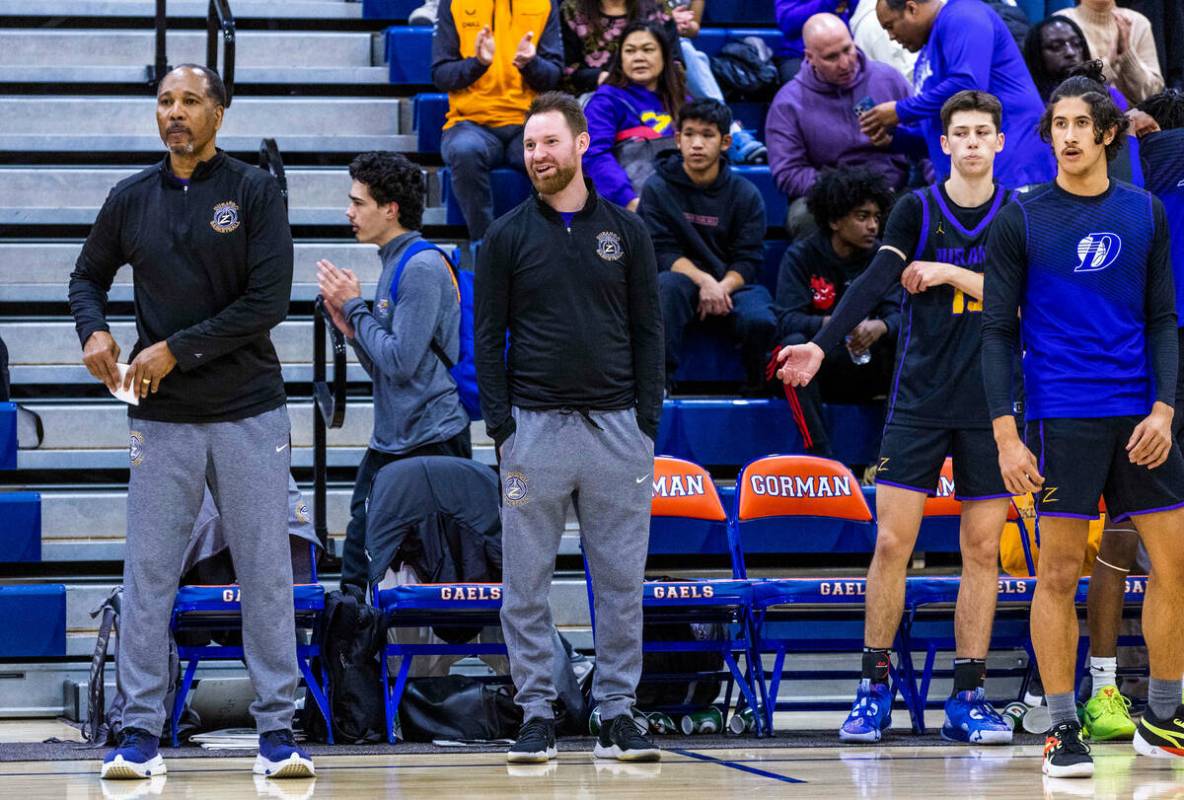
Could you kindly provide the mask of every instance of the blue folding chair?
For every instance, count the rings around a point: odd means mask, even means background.
[[[836,461],[810,456],[774,456],[751,461],[739,473],[729,536],[735,577],[748,579],[745,553],[811,554],[828,552],[867,553],[872,549],[872,515],[857,479],[848,468]],[[834,678],[835,671],[785,670],[787,656],[797,653],[859,652],[863,645],[865,577],[790,578],[752,579],[754,647],[765,726],[772,732],[775,710],[845,708],[846,704],[822,701],[780,702],[777,695],[784,678],[808,679]],[[903,632],[898,634],[895,645],[901,672],[892,671],[892,689],[899,692],[912,715],[915,682]],[[774,657],[773,670],[766,676],[760,657],[771,653]]]
[[[242,632],[241,588],[236,584],[210,586],[182,586],[178,589],[170,622],[170,629],[178,640],[178,656],[187,665],[172,708],[172,744],[179,747],[178,726],[198,663],[204,660],[243,660],[245,651],[241,645],[208,644],[197,646],[181,644],[185,633],[193,631],[214,634],[220,632]],[[333,743],[331,717],[326,695],[328,676],[323,670],[320,681],[310,668],[309,660],[321,654],[321,646],[312,636],[319,615],[324,609],[325,589],[317,582],[315,545],[309,544],[311,570],[310,582],[293,585],[293,598],[296,624],[293,634],[297,639],[297,661],[310,695],[326,721],[329,744]],[[304,641],[300,631],[308,631],[308,642]]]
[[[381,590],[375,587],[373,591],[373,602],[383,615],[383,631],[389,628],[418,628],[430,626],[434,629],[469,629],[500,626],[500,611],[502,603],[502,583],[407,584]],[[383,648],[381,662],[381,676],[384,701],[387,741],[392,744],[396,743],[395,723],[414,657],[424,655],[477,655],[492,654],[507,655],[505,643],[472,641],[460,644],[436,643],[401,643],[388,641]],[[401,656],[400,666],[392,687],[388,657]],[[509,676],[496,676],[494,680],[508,682]]]
[[[647,580],[643,587],[643,619],[646,624],[711,623],[722,625],[724,637],[712,640],[643,641],[643,652],[716,653],[724,660],[725,672],[652,674],[643,675],[643,681],[657,681],[718,678],[725,679],[724,724],[731,711],[732,688],[737,686],[748,708],[758,709],[754,680],[755,674],[750,635],[751,588],[746,580],[710,579],[706,580]],[[727,553],[727,516],[710,475],[703,467],[682,459],[659,455],[654,462],[649,555]],[[584,561],[594,636],[596,627],[594,584]],[[692,707],[683,705],[662,709],[672,713],[691,711]],[[756,731],[763,734],[763,721],[756,714]],[[747,674],[740,669],[737,656],[744,656]]]

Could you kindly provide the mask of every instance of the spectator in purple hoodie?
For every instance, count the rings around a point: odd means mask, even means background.
[[[861,165],[884,177],[892,190],[902,187],[908,175],[908,159],[903,155],[873,144],[861,131],[856,109],[857,104],[877,104],[910,96],[910,86],[893,67],[868,60],[855,45],[841,18],[825,13],[810,18],[803,27],[806,63],[793,80],[781,88],[772,102],[765,125],[771,171],[777,186],[792,200],[786,224],[792,239],[800,239],[814,231],[813,219],[806,207],[805,197],[823,169]]]
[[[681,69],[674,67],[671,42],[656,23],[636,20],[624,29],[619,50],[613,61],[607,78],[596,90],[585,109],[591,143],[583,158],[583,169],[601,196],[631,211],[636,211],[641,187],[654,170],[653,159],[660,151],[674,149],[674,120],[687,95]],[[636,145],[653,141],[649,148]]]

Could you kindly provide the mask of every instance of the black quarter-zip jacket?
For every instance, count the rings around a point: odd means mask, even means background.
[[[489,434],[499,446],[515,430],[510,406],[535,409],[617,410],[635,408],[640,429],[655,440],[661,413],[664,378],[663,336],[654,250],[645,226],[636,215],[599,198],[589,183],[589,198],[567,228],[561,215],[535,195],[493,223],[479,251],[475,281],[475,356],[483,415]]]
[[[117,184],[107,198],[84,245],[70,280],[69,300],[82,344],[95,332],[109,330],[105,317],[108,292],[117,271],[124,263],[132,266],[138,339],[132,352],[120,356],[129,362],[143,349],[164,340],[177,360],[176,368],[160,382],[159,390],[128,409],[130,417],[176,423],[206,423],[244,419],[282,406],[286,399],[280,364],[268,332],[287,316],[293,272],[293,241],[278,184],[269,173],[218,152],[210,161],[200,163],[187,183],[172,175],[169,158]]]

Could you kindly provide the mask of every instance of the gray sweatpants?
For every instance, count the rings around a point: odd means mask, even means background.
[[[504,592],[501,619],[510,657],[511,675],[518,689],[515,699],[527,718],[552,718],[556,690],[552,681],[552,619],[548,597],[569,504],[574,504],[594,588],[597,661],[592,694],[605,720],[631,711],[642,666],[642,587],[648,544],[652,492],[653,442],[637,427],[634,411],[590,412],[591,422],[575,410],[537,411],[515,408],[516,431],[504,444],[501,457]]]
[[[169,680],[168,625],[186,551],[207,482],[219,511],[241,591],[245,661],[257,696],[251,707],[259,732],[291,728],[299,672],[296,657],[287,492],[291,452],[289,444],[290,425],[286,406],[246,419],[226,423],[186,424],[130,419],[131,459],[127,516],[128,524],[117,670],[126,695],[123,724],[159,735],[170,710],[163,707]]]

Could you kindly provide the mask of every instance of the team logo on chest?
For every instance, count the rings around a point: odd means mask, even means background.
[[[623,255],[623,250],[620,237],[617,233],[609,231],[605,231],[598,234],[596,238],[597,242],[597,255],[604,260],[609,261],[618,261]]]
[[[210,224],[213,230],[221,234],[231,233],[239,227],[240,223],[239,206],[231,200],[214,205],[213,214]]]
[[[1078,242],[1076,251],[1079,263],[1073,272],[1091,272],[1100,271],[1112,265],[1117,259],[1121,251],[1122,243],[1121,237],[1116,234],[1107,232],[1089,233]]]

